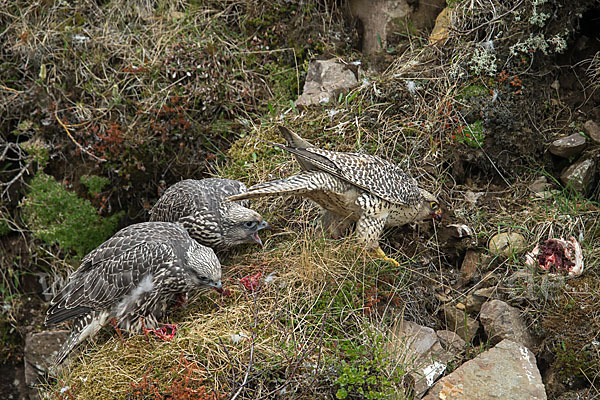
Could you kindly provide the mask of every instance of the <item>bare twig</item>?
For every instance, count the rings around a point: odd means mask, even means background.
[[[58,113],[59,112],[55,111],[55,118],[58,122],[64,129],[71,140],[81,151],[98,161],[103,162],[107,161],[106,159],[98,157],[95,155],[86,150],[82,145],[75,140],[68,128],[71,127],[80,126],[83,124],[74,125],[66,124],[58,117]]]

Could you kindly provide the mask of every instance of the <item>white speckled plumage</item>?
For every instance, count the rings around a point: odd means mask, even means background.
[[[150,212],[150,221],[180,222],[188,231],[190,236],[202,244],[218,250],[225,249],[244,243],[262,243],[258,235],[258,231],[268,226],[262,217],[253,210],[249,209],[248,201],[230,202],[222,202],[226,197],[246,192],[247,188],[243,183],[233,180],[217,178],[208,178],[200,180],[187,179],[170,186],[159,199]]]
[[[121,230],[83,258],[80,266],[70,277],[68,282],[54,298],[47,313],[45,325],[53,325],[69,320],[74,320],[70,335],[56,357],[55,363],[61,363],[73,348],[87,338],[96,334],[101,327],[114,317],[120,328],[129,331],[138,331],[143,327],[156,329],[159,319],[163,317],[169,304],[177,294],[204,287],[220,287],[221,266],[213,250],[198,243],[190,237],[186,230],[178,224],[161,222],[148,222],[132,225]]]
[[[317,148],[286,128],[279,127],[289,145],[272,144],[293,154],[301,165],[303,172],[288,178],[259,184],[250,188],[248,192],[229,197],[228,200],[239,200],[271,195],[294,194],[309,198],[325,209],[322,220],[324,228],[335,237],[341,236],[352,223],[356,223],[356,237],[369,248],[378,248],[378,240],[385,226],[396,226],[418,221],[441,214],[437,200],[434,196],[418,187],[417,182],[398,166],[376,156],[358,153],[336,152]]]

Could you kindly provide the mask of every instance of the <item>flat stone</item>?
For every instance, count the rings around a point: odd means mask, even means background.
[[[600,125],[595,122],[596,121],[588,120],[584,125],[584,129],[591,139],[593,141],[597,143],[600,143]]]
[[[586,159],[577,162],[568,167],[561,175],[560,178],[564,185],[569,186],[578,191],[585,194],[589,191],[590,185],[593,181],[596,169],[596,162],[592,159]]]
[[[449,375],[439,380],[429,391],[423,400],[481,400],[485,399],[520,400],[546,400],[547,398],[544,386],[533,353],[526,347],[516,342],[504,340],[491,349],[482,353],[475,358],[466,362]]]
[[[481,306],[480,320],[488,337],[488,339],[492,344],[496,344],[505,339],[509,339],[522,344],[532,350],[535,343],[519,310],[500,300],[495,299],[487,302]]]
[[[410,364],[411,368],[408,372],[415,382],[415,398],[420,398],[435,381],[446,369],[448,362],[454,358],[454,355],[443,348],[440,343],[437,334],[433,329],[421,326],[413,322],[401,320],[396,326],[392,334],[392,336],[390,352],[400,357],[402,362]]]
[[[24,355],[25,377],[25,383],[30,387],[35,385],[44,373],[48,372],[48,368],[52,363],[54,357],[58,352],[62,344],[67,338],[69,331],[65,330],[47,331],[27,334],[25,342]]]
[[[536,179],[533,183],[531,183],[528,187],[531,192],[535,194],[541,193],[545,191],[551,187],[551,185],[548,181],[546,177],[547,176],[540,176],[540,177]]]
[[[583,151],[586,146],[586,137],[578,133],[574,133],[566,137],[561,138],[556,140],[552,142],[548,150],[553,154],[564,158],[568,158],[579,154]]]
[[[459,286],[462,286],[470,281],[474,277],[478,270],[480,264],[481,258],[479,253],[473,250],[467,250],[460,269]]]
[[[327,60],[312,60],[309,65],[302,95],[295,101],[295,106],[307,106],[315,104],[325,104],[337,101],[339,95],[346,92],[357,84],[357,78],[355,74],[349,66],[335,58]]]
[[[458,355],[464,352],[466,348],[466,342],[459,336],[454,332],[447,330],[437,330],[436,334],[441,345],[444,349],[454,354]]]
[[[490,240],[488,246],[489,251],[493,254],[507,257],[521,252],[527,248],[527,244],[524,237],[520,234],[515,232],[503,232],[493,236]]]
[[[464,311],[458,309],[451,305],[444,305],[443,309],[446,325],[449,330],[456,333],[464,340],[469,343],[470,343],[477,333],[480,326],[478,321],[471,317]]]

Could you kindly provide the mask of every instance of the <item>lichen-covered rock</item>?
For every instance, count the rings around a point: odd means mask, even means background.
[[[357,84],[357,78],[354,72],[348,65],[344,64],[337,59],[330,59],[328,60],[312,60],[309,65],[302,95],[295,101],[295,106],[303,106],[325,104],[335,101],[340,93],[344,93]]]
[[[451,23],[452,11],[451,7],[445,7],[439,14],[436,18],[434,27],[429,37],[429,44],[443,44],[447,40],[449,31],[449,27]]]
[[[58,331],[48,331],[33,333],[29,333],[26,337],[24,353],[25,379],[26,386],[32,387],[38,382],[39,377],[48,372],[48,367],[52,364],[53,358],[58,352],[62,344],[66,340],[68,333],[67,329]]]
[[[503,232],[493,236],[490,240],[488,246],[489,251],[493,254],[497,255],[501,255],[508,257],[512,255],[520,252],[526,249],[527,245],[525,239],[521,234],[514,232]]]
[[[480,315],[480,320],[488,337],[488,339],[492,344],[496,344],[505,339],[509,339],[525,345],[530,349],[534,346],[534,340],[529,332],[526,324],[517,308],[513,307],[502,301],[497,299],[486,302],[482,305]]]
[[[574,133],[566,137],[561,138],[556,140],[552,142],[548,150],[553,154],[564,158],[568,158],[580,154],[586,146],[586,138],[582,135],[578,133]]]
[[[434,385],[423,399],[428,400],[474,400],[491,399],[514,400],[547,400],[546,392],[533,353],[526,347],[516,342],[504,339],[493,348],[466,362],[449,375],[443,378]]]
[[[577,162],[568,167],[560,176],[561,181],[566,185],[582,193],[588,193],[590,185],[593,181],[596,168],[596,162],[592,159],[586,159]]]

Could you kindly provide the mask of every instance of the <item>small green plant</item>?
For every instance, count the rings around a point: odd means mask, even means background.
[[[110,183],[109,179],[105,177],[94,175],[82,175],[80,179],[82,184],[87,188],[90,195],[94,196],[101,192],[105,186]]]
[[[39,168],[43,168],[48,163],[49,157],[49,150],[42,140],[38,139],[31,139],[21,144],[21,147],[30,155],[33,160],[37,162]]]
[[[466,86],[460,91],[462,98],[479,97],[489,95],[489,91],[486,87],[479,85],[474,84]]]
[[[364,341],[358,343],[354,342],[345,343],[341,346],[344,358],[339,369],[339,376],[334,383],[339,387],[336,393],[336,399],[384,399],[391,398],[393,394],[397,392],[401,379],[405,372],[392,364],[385,347],[385,339],[383,335],[368,331]]]
[[[469,147],[478,148],[482,147],[484,140],[485,136],[481,119],[475,122],[466,126],[462,126],[457,130],[456,134],[451,137],[458,143],[463,143],[469,146]]]
[[[51,176],[38,172],[30,184],[31,190],[22,202],[23,215],[24,221],[35,237],[49,244],[57,243],[63,249],[74,252],[81,257],[96,247],[114,232],[122,212],[106,218],[101,217],[89,201],[79,198],[75,193],[68,191]]]

